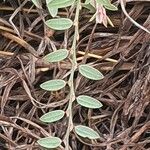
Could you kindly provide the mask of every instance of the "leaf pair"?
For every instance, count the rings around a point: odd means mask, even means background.
[[[103,78],[104,76],[96,69],[90,66],[86,65],[80,65],[79,68],[79,72],[84,76],[90,79],[97,80],[99,80]],[[50,91],[56,91],[62,89],[64,86],[65,88],[66,82],[64,80],[58,79],[53,80],[47,81],[41,84],[40,87],[45,90]],[[50,60],[54,62],[56,59],[53,59],[52,57],[48,57],[48,55],[50,56],[54,56],[50,54],[48,54],[45,58],[45,60],[49,61]],[[60,58],[64,57],[65,55],[64,56],[62,55],[61,57],[57,58],[57,60],[60,60]]]
[[[49,12],[50,13],[52,17],[56,17],[58,12],[59,7],[60,8],[64,8],[70,6],[74,3],[74,0],[66,0],[60,1],[62,0],[46,0],[46,2]],[[73,24],[72,20],[71,20],[68,18],[55,18],[57,19],[52,19],[48,20],[45,22],[48,27],[55,30],[65,30],[70,28]]]
[[[85,77],[90,79],[97,80],[103,79],[104,76],[103,76],[101,72],[100,72],[96,69],[88,65],[80,65],[79,68],[79,72]],[[82,106],[93,109],[102,107],[102,104],[97,100],[89,96],[83,95],[81,95],[77,97],[77,102]],[[61,89],[65,87],[66,83],[64,80],[58,79],[53,80],[47,81],[41,84],[40,87],[45,90],[50,91],[56,91]],[[60,61],[64,59],[68,56],[68,51],[65,49],[60,49],[45,56],[44,59],[47,62],[56,62]]]
[[[100,138],[99,134],[91,128],[90,128],[86,126],[81,125],[77,125],[76,127],[75,125],[75,132],[80,136],[84,138],[88,138],[94,140],[92,139],[96,139]],[[44,138],[40,138],[37,142],[38,144],[45,148],[51,149],[59,147],[61,145],[62,141],[60,138],[56,137],[46,137]]]
[[[60,8],[64,8],[70,6],[74,3],[74,0],[46,0],[46,2],[49,12],[50,13],[52,17],[56,17],[58,12],[59,7]],[[52,19],[48,20],[45,22],[48,27],[55,30],[65,30],[70,28],[73,24],[72,20],[71,20],[68,18],[55,18],[57,19]]]
[[[66,0],[60,1],[62,0],[46,0],[46,3],[49,11],[52,17],[56,17],[59,8],[63,8],[69,6],[71,6],[74,2],[74,0]],[[71,20],[67,18],[59,18],[55,19],[51,19],[46,21],[45,24],[50,28],[56,30],[65,30],[70,28],[73,24],[72,20]],[[42,8],[41,5],[41,1],[39,0],[32,0],[32,1],[35,5],[36,7],[41,8]]]
[[[103,74],[96,69],[88,65],[80,65],[79,67],[79,71],[84,77],[94,80],[100,80],[104,78]],[[45,61],[46,62],[51,62],[49,63],[58,62],[64,60],[66,57],[67,59],[67,57],[69,53],[67,49],[60,49],[54,52],[50,53],[43,58]]]
[[[67,58],[69,52],[67,51],[69,50],[64,49],[60,49],[56,51],[51,53],[50,53],[43,58],[45,62],[51,62],[49,63],[59,62],[65,59],[66,58]],[[48,91],[56,91],[62,89],[64,86],[65,88],[66,82],[64,80],[58,79],[54,79],[56,80],[50,80],[45,82],[40,85],[41,88]]]
[[[57,121],[63,118],[65,114],[66,113],[62,110],[56,110],[49,112],[40,117],[40,120],[43,122],[48,123],[52,123]],[[56,137],[47,137],[45,138],[41,138],[37,141],[39,145],[40,145],[45,148],[56,148],[61,145],[62,140],[60,138]]]

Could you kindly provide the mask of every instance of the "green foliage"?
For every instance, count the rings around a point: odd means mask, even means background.
[[[75,125],[75,132],[80,136],[84,138],[95,139],[96,139],[100,138],[99,134],[97,132],[90,128],[86,126],[81,125],[77,125],[76,127]]]
[[[115,5],[111,4],[110,0],[96,0],[96,3],[104,6],[106,9],[114,11],[118,10],[118,9]],[[93,1],[91,0],[86,0],[84,4],[88,5],[89,4],[93,6]]]
[[[85,0],[85,4],[89,4],[91,1],[92,0]]]
[[[70,28],[73,24],[73,23],[70,19],[66,18],[60,18],[56,19],[51,19],[46,21],[45,24],[50,28],[56,30],[65,30]]]
[[[70,60],[72,67],[71,65],[70,76],[68,81],[69,89],[70,87],[69,96],[69,101],[67,106],[66,115],[69,119],[65,119],[68,121],[67,129],[64,141],[66,147],[64,148],[69,150],[69,144],[65,143],[69,143],[69,134],[72,129],[71,130],[71,125],[74,126],[72,116],[73,116],[72,112],[73,102],[76,99],[78,103],[82,106],[92,109],[101,108],[103,105],[97,100],[96,99],[89,96],[84,95],[80,95],[77,97],[75,97],[74,80],[73,82],[75,70],[78,69],[81,75],[87,78],[87,79],[96,80],[100,80],[104,78],[103,74],[98,70],[89,65],[85,64],[79,65],[79,67],[77,68],[76,55],[77,40],[79,35],[79,13],[82,7],[82,6],[90,10],[90,11],[95,13],[93,19],[97,14],[97,12],[103,11],[101,14],[106,16],[102,16],[102,18],[107,18],[104,7],[105,8],[111,10],[117,10],[117,7],[112,4],[111,4],[110,0],[96,0],[96,6],[94,3],[93,5],[93,0],[86,0],[84,4],[81,5],[81,1],[79,0],[46,0],[46,4],[49,12],[52,17],[56,17],[57,15],[57,18],[53,18],[46,21],[45,24],[50,28],[54,30],[65,30],[70,28],[74,25],[75,25],[73,39],[73,41],[70,52],[69,56],[69,51],[66,49],[60,49],[56,51],[50,53],[46,55],[43,59],[45,62],[56,63],[54,62],[59,62],[69,57],[68,59]],[[101,138],[97,132],[90,128],[86,126],[80,125],[78,125],[74,127],[75,129],[76,134],[84,138],[95,139]],[[56,91],[61,89],[65,87],[67,82],[61,79],[53,79],[55,80],[50,80],[45,82],[40,85],[41,88],[47,91]],[[62,110],[56,110],[49,112],[41,116],[40,120],[43,122],[48,123],[52,123],[57,121],[63,118],[65,114],[66,113]],[[42,138],[37,141],[39,145],[40,145],[45,148],[56,148],[60,146],[62,141],[60,138],[56,137],[45,137],[47,138]],[[70,6],[72,6],[76,7],[75,17],[73,18],[74,22],[71,19],[67,18],[62,18],[58,16],[58,12],[60,8],[65,8]],[[32,2],[37,6],[35,7],[41,8],[41,1],[39,0],[32,0]],[[107,21],[111,24],[110,20]],[[97,8],[97,5],[101,6]]]
[[[114,5],[110,3],[112,2],[109,0],[96,0],[98,4],[99,4],[103,5],[106,9],[115,11],[119,9]]]
[[[53,18],[54,17],[57,15],[59,7],[60,8],[64,8],[70,6],[74,3],[75,0],[61,0],[63,1],[57,0],[46,0],[47,5],[49,12]]]
[[[105,5],[103,6],[107,5],[110,5],[111,4],[110,0],[96,0],[98,4]]]
[[[105,5],[104,7],[109,10],[113,11],[117,11],[118,9],[115,5],[109,4],[111,5]]]
[[[41,0],[32,0],[32,1],[36,7],[41,8],[42,8],[41,5]]]
[[[101,102],[100,102],[94,98],[93,98],[89,96],[83,95],[81,95],[76,98],[78,103],[82,106],[93,109],[99,108],[103,107],[102,106]]]
[[[52,17],[56,17],[58,12],[58,8],[49,8],[48,6],[49,13],[50,13]]]
[[[66,57],[67,59],[68,54],[68,50],[64,49],[60,49],[54,52],[50,53],[43,58],[45,61],[46,62],[52,62],[50,63],[54,62],[58,62],[64,60]]]
[[[95,13],[96,10],[95,9],[91,4],[88,4],[84,3],[83,6],[85,8],[91,11],[89,12],[91,13]]]
[[[100,24],[102,23],[106,28],[108,23],[113,27],[114,27],[114,26],[109,17],[107,16],[106,11],[105,9],[112,10],[110,11],[115,11],[119,9],[114,5],[110,3],[112,2],[109,0],[86,0],[84,4],[83,3],[83,7],[87,8],[88,9],[93,12],[94,12],[94,14],[91,18],[90,21],[94,21],[92,20],[96,19],[96,23],[100,23]],[[95,11],[92,10],[95,9]]]
[[[60,138],[56,137],[47,137],[43,138],[40,138],[37,142],[38,144],[45,148],[52,149],[52,148],[56,148],[60,146],[62,141]]]
[[[79,68],[79,72],[85,77],[92,80],[100,80],[104,78],[103,74],[96,69],[88,65],[80,65]]]
[[[49,112],[40,117],[40,119],[42,122],[49,123],[55,122],[63,118],[65,114],[66,113],[62,110],[55,110],[50,112]]]
[[[66,82],[64,80],[58,79],[54,79],[56,80],[50,80],[45,82],[40,85],[41,88],[48,91],[56,91],[62,89],[64,86],[65,88]]]
[[[75,0],[50,0],[52,1],[47,0],[47,6],[50,8],[62,8],[70,6],[73,4]]]

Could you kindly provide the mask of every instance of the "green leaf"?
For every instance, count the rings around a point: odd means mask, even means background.
[[[118,10],[118,9],[115,5],[111,4],[110,0],[97,0],[97,3],[102,4],[106,9],[114,11]]]
[[[49,8],[63,8],[73,5],[73,4],[75,0],[50,0],[52,1],[47,0],[47,4]]]
[[[115,5],[111,4],[109,5],[105,5],[104,7],[109,10],[113,11],[117,11],[118,9]]]
[[[98,4],[105,5],[103,6],[107,5],[110,5],[111,4],[110,0],[96,0]]]
[[[84,4],[89,4],[91,0],[86,0]]]
[[[103,106],[102,103],[97,100],[96,99],[89,96],[83,95],[81,95],[76,98],[78,103],[82,106],[93,109],[100,108]]]
[[[83,4],[83,7],[90,10],[91,13],[93,13],[97,10],[90,4]]]
[[[55,30],[65,30],[70,28],[73,24],[72,20],[71,20],[68,18],[60,18],[56,19],[52,19],[48,20],[45,22],[47,26]]]
[[[48,4],[52,1],[55,1],[53,0],[46,0],[46,4]]]
[[[37,142],[39,145],[45,148],[56,148],[60,146],[62,141],[60,138],[56,137],[46,137],[44,138],[40,138]]]
[[[36,7],[41,8],[42,8],[41,5],[41,1],[39,0],[32,0],[32,1]]]
[[[90,128],[86,126],[80,125],[76,126],[75,127],[75,132],[80,136],[84,138],[95,139],[96,139],[100,138],[99,134],[97,132]]]
[[[79,71],[84,77],[94,80],[100,80],[104,78],[103,74],[96,69],[88,65],[80,65],[79,67]]]
[[[48,8],[49,12],[52,17],[56,17],[58,12],[58,8]]]
[[[66,82],[64,80],[58,79],[54,79],[56,80],[50,80],[45,82],[40,85],[41,88],[48,91],[56,91],[62,89],[64,86],[65,88]]]
[[[40,118],[41,121],[46,123],[50,123],[55,122],[63,118],[65,114],[66,113],[62,110],[55,110],[50,112],[49,112],[45,114],[41,117]]]
[[[67,51],[69,50],[63,49],[59,49],[59,50],[52,52],[47,55],[43,58],[46,62],[58,62],[64,60],[66,58],[67,58],[69,52]]]

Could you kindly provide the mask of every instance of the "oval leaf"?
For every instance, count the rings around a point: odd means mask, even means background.
[[[118,9],[115,5],[111,4],[112,5],[105,5],[104,7],[109,10],[113,11],[117,11]]]
[[[73,24],[72,20],[71,20],[68,18],[60,18],[56,19],[52,19],[48,20],[45,22],[47,26],[55,30],[65,30],[70,28]]]
[[[118,10],[118,9],[115,5],[111,4],[110,0],[97,0],[98,3],[104,5],[104,6],[106,9],[114,11]]]
[[[110,0],[97,0],[97,3],[105,6],[106,5],[110,5],[111,4]]]
[[[66,113],[62,110],[55,110],[50,112],[49,112],[45,114],[41,117],[40,118],[41,121],[46,123],[50,123],[55,122],[63,118],[65,114]]]
[[[100,138],[99,134],[97,132],[90,128],[86,126],[80,125],[76,126],[75,127],[75,132],[80,136],[84,138],[95,139],[96,139]]]
[[[48,8],[49,12],[50,13],[52,17],[56,17],[58,12],[58,8]]]
[[[41,146],[45,148],[56,148],[61,145],[62,140],[60,138],[56,137],[45,137],[47,138],[42,138],[37,141],[37,143]]]
[[[49,8],[63,8],[73,5],[74,1],[75,0],[50,0],[52,1],[47,0],[47,4]]]
[[[90,0],[85,0],[85,3],[83,4],[88,4],[92,1]]]
[[[40,85],[41,88],[48,91],[56,91],[62,89],[64,86],[65,88],[66,82],[64,80],[58,79],[54,79],[56,80],[50,80],[45,82]]]
[[[84,77],[94,80],[100,80],[104,78],[103,74],[96,69],[88,65],[80,65],[79,67],[79,71]]]
[[[103,106],[102,103],[97,100],[96,99],[89,96],[83,95],[81,95],[77,97],[77,101],[80,105],[85,107],[94,109],[99,108],[101,108]]]
[[[96,11],[94,7],[90,4],[83,4],[83,7],[89,9],[90,11],[90,13],[94,13]]]
[[[54,0],[46,0],[46,3],[47,5],[52,1]]]
[[[39,0],[32,0],[32,1],[36,7],[41,8],[42,8],[41,5],[41,1]]]
[[[68,54],[68,50],[64,49],[60,49],[56,51],[55,51],[51,53],[50,53],[43,58],[46,62],[57,62],[61,61],[66,58],[67,58]]]

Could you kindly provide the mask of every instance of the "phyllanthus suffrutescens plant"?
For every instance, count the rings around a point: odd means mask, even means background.
[[[74,73],[78,70],[81,75],[88,79],[93,80],[100,80],[104,78],[103,74],[98,70],[91,66],[87,64],[83,64],[77,65],[76,54],[76,48],[77,42],[79,38],[79,26],[78,28],[79,20],[79,13],[82,7],[84,7],[90,10],[94,10],[94,14],[90,21],[96,18],[96,23],[103,23],[106,27],[108,22],[113,25],[110,20],[106,14],[106,9],[113,10],[113,11],[118,9],[112,4],[111,4],[110,0],[87,0],[83,3],[79,0],[46,0],[47,7],[50,14],[53,18],[46,21],[45,25],[54,30],[66,30],[74,25],[74,37],[70,52],[66,49],[59,49],[46,55],[43,59],[46,62],[52,63],[56,63],[68,58],[71,63],[71,67],[69,80],[67,81],[60,79],[56,79],[50,80],[45,82],[40,85],[41,88],[47,91],[55,91],[59,90],[63,88],[68,84],[70,89],[68,106],[66,111],[62,110],[57,110],[51,111],[41,116],[40,120],[45,123],[53,123],[60,120],[66,115],[68,118],[68,124],[66,132],[64,138],[62,139],[53,136],[41,138],[37,141],[39,145],[45,148],[55,148],[60,147],[63,141],[65,145],[65,150],[69,150],[69,138],[70,132],[74,129],[77,135],[82,137],[91,139],[91,140],[100,138],[99,134],[91,128],[87,126],[79,124],[80,125],[74,125],[72,115],[72,105],[75,100],[79,105],[91,109],[97,109],[102,107],[102,103],[98,100],[92,97],[85,95],[80,95],[76,97],[74,86]],[[58,16],[58,12],[60,8],[70,7],[74,6],[76,9],[74,21],[68,18],[62,18]],[[31,0],[39,9],[42,9],[42,4],[40,0]]]

